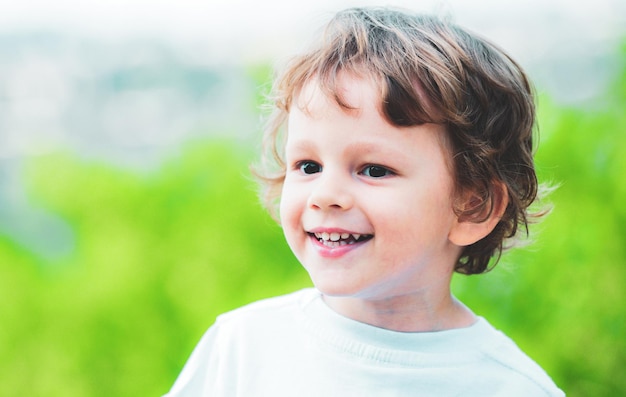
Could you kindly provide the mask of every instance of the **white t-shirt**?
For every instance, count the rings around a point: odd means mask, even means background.
[[[495,329],[482,317],[471,327],[436,332],[404,333],[382,329],[348,319],[334,312],[324,303],[319,292],[313,289],[306,289],[292,294],[257,302],[220,316],[199,343],[167,397],[299,396],[377,396],[456,396],[479,397],[496,396],[509,397],[564,396],[542,369],[529,358],[507,337]]]

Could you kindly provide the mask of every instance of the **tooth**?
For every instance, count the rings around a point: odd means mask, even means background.
[[[348,233],[342,233],[341,235],[341,239],[345,240],[349,238],[350,236],[350,234]]]
[[[361,234],[352,234],[353,238],[356,240],[358,240],[361,236]]]
[[[329,233],[325,232],[324,232],[322,233],[321,234],[321,238],[324,240],[329,240],[330,238],[330,237]]]
[[[340,238],[340,234],[335,232],[331,233],[330,234],[330,240],[333,241],[338,241]]]

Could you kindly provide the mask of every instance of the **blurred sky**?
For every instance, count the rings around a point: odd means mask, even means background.
[[[334,12],[345,7],[363,5],[391,5],[452,16],[458,23],[487,37],[504,48],[525,67],[531,71],[531,77],[543,88],[564,99],[588,98],[597,88],[596,81],[609,74],[612,66],[607,63],[608,54],[616,51],[626,32],[626,0],[572,1],[568,0],[419,0],[376,1],[372,0],[323,0],[305,1],[283,0],[69,0],[0,0],[0,34],[38,31],[68,33],[75,36],[94,38],[115,42],[139,38],[155,38],[174,45],[179,49],[187,48],[189,54],[207,58],[212,62],[244,62],[252,60],[279,60],[302,47]]]
[[[277,55],[293,50],[335,11],[349,6],[364,5],[391,5],[452,15],[458,22],[491,38],[524,60],[532,60],[548,51],[595,50],[599,42],[609,46],[623,33],[626,22],[626,0],[573,1],[569,0],[417,0],[379,1],[323,0],[305,1],[283,0],[98,0],[0,0],[0,32],[39,29],[59,30],[113,39],[143,36],[159,37],[179,43],[204,42],[213,46],[221,56],[243,58]]]

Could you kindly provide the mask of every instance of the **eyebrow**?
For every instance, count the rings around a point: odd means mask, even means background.
[[[377,142],[357,142],[348,146],[343,154],[345,155],[351,152],[382,155],[383,156],[391,158],[398,161],[404,161],[407,157],[407,152],[387,147]],[[314,151],[316,147],[315,141],[310,139],[300,140],[290,145],[294,150],[301,151]]]
[[[292,148],[296,150],[303,151],[305,151],[314,150],[316,146],[313,140],[312,140],[306,139],[308,140],[299,140],[294,143],[293,141],[287,140],[287,144],[286,144],[285,148]]]

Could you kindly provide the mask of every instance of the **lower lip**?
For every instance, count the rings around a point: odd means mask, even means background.
[[[318,239],[313,236],[310,237],[313,246],[319,254],[323,257],[331,258],[335,258],[340,257],[357,248],[364,244],[366,242],[360,242],[334,247],[329,247],[321,243]]]

